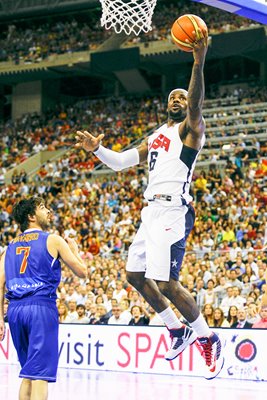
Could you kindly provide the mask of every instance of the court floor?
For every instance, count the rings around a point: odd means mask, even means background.
[[[57,383],[49,384],[49,400],[103,400],[107,399],[114,400],[205,400],[261,400],[267,396],[267,382],[242,381],[222,379],[218,378],[210,381],[201,378],[183,377],[168,375],[161,375],[123,372],[95,371],[59,368]],[[19,368],[15,365],[6,365],[0,364],[0,399],[7,400],[14,400],[18,399],[18,391],[20,383],[18,376]]]

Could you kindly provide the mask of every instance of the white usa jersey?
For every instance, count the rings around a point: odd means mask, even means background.
[[[160,195],[171,196],[171,202],[166,201],[164,205],[174,205],[174,202],[181,206],[181,199],[187,203],[191,202],[193,198],[189,193],[193,173],[198,155],[200,151],[190,148],[182,143],[179,133],[179,128],[180,122],[170,127],[165,124],[157,129],[148,139],[148,168],[149,172],[148,183],[144,196],[149,202],[156,195]],[[205,136],[203,134],[201,149],[205,143]]]

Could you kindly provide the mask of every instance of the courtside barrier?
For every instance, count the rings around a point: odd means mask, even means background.
[[[145,373],[168,374],[180,376],[201,376],[204,368],[203,362],[197,347],[193,345],[175,360],[169,362],[164,359],[164,355],[170,343],[168,332],[165,327],[149,327],[117,326],[61,324],[59,331],[59,367],[79,369],[121,371]],[[263,381],[267,381],[267,359],[266,330],[254,329],[214,329],[226,340],[225,351],[225,365],[219,377],[224,378]],[[0,364],[18,364],[8,325],[5,339],[0,344]]]

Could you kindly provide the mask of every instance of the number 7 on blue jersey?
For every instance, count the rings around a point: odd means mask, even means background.
[[[27,261],[30,251],[31,248],[29,247],[23,247],[21,246],[16,248],[16,255],[19,255],[23,253],[24,251],[23,259],[20,268],[20,274],[21,274],[25,273],[27,266]]]

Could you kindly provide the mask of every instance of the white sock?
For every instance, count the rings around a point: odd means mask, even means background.
[[[168,308],[163,311],[159,313],[158,313],[161,318],[169,330],[170,329],[176,329],[181,328],[183,324],[181,322],[176,315],[170,306]]]
[[[212,332],[205,320],[202,314],[200,314],[198,318],[193,322],[190,322],[191,327],[192,327],[199,337],[209,337],[212,333]]]

